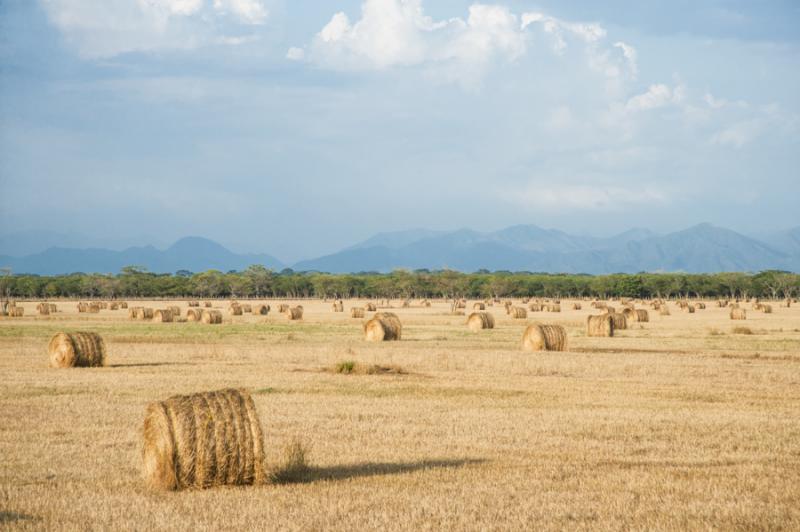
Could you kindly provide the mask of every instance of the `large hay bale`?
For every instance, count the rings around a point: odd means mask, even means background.
[[[369,302],[365,304],[365,310],[370,312],[374,312],[377,310],[377,306],[376,304],[372,302]]]
[[[250,485],[263,483],[266,478],[262,427],[251,396],[244,390],[228,389],[185,396],[175,396],[148,404],[143,427],[142,470],[145,480],[150,487],[161,490],[177,490],[185,488],[206,488],[223,485]]]
[[[266,304],[258,304],[253,307],[252,313],[255,315],[268,315],[270,310],[270,306]]]
[[[484,329],[493,329],[495,324],[494,318],[492,314],[487,312],[473,312],[468,318],[466,322],[468,328],[473,331],[478,331]]]
[[[526,328],[522,338],[522,349],[526,351],[567,351],[567,336],[565,328],[559,325],[548,325],[532,324]]]
[[[288,320],[293,321],[297,320],[301,320],[303,317],[304,310],[302,306],[298,305],[297,307],[290,308],[286,310],[284,314],[285,314]]]
[[[485,310],[486,307],[484,303],[480,302],[477,302],[473,304],[473,310],[481,310],[479,311]]]
[[[174,317],[172,311],[169,309],[158,309],[154,311],[153,317],[153,321],[161,323],[168,323],[173,322]]]
[[[344,312],[344,308],[343,301],[339,300],[332,303],[332,311],[336,313]]]
[[[510,314],[511,318],[516,319],[523,319],[527,318],[527,312],[525,308],[523,307],[512,307]]]
[[[368,321],[364,324],[365,340],[370,341],[387,341],[400,340],[402,333],[402,325],[397,315],[390,312],[380,312],[375,314],[373,318]]]
[[[57,334],[49,341],[48,352],[51,366],[63,368],[70,367],[99,367],[105,365],[106,353],[104,341],[99,334],[91,332],[78,332],[68,333],[62,332]]]
[[[221,324],[223,316],[221,311],[217,310],[203,310],[201,318],[202,323],[207,324]]]
[[[627,319],[624,314],[615,312],[613,313],[609,313],[614,323],[614,330],[623,330],[627,329],[628,324]]]
[[[365,314],[365,312],[364,308],[360,307],[352,307],[350,313],[351,317],[354,318],[363,318]]]
[[[200,308],[191,308],[187,310],[186,320],[190,322],[197,322],[201,321],[203,312]]]
[[[614,321],[612,315],[605,313],[607,314],[595,315],[591,315],[587,317],[587,336],[592,337],[613,337],[614,333]]]
[[[177,318],[181,316],[181,308],[178,306],[169,306],[166,308],[172,312],[173,318]]]
[[[746,320],[746,310],[742,308],[731,308],[730,313],[730,319],[733,320]]]

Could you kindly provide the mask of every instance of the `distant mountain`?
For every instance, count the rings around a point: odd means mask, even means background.
[[[53,247],[80,249],[90,248],[115,250],[120,251],[135,246],[153,245],[160,246],[162,242],[154,242],[146,237],[120,238],[113,239],[92,237],[81,234],[67,234],[56,231],[40,230],[29,230],[0,234],[0,255],[16,257],[20,257],[43,252]]]
[[[115,251],[104,249],[78,249],[59,247],[52,247],[43,252],[19,258],[0,256],[0,266],[10,266],[14,272],[49,275],[79,272],[118,273],[122,267],[132,265],[142,266],[155,273],[173,273],[179,270],[186,270],[194,272],[216,269],[222,271],[241,270],[252,264],[260,264],[275,269],[280,269],[285,266],[272,256],[264,255],[235,254],[222,246],[210,240],[197,237],[188,237],[182,239],[163,251],[151,246],[129,248],[122,251]]]
[[[364,271],[390,271],[397,268],[426,269],[450,268],[462,271],[475,271],[479,269],[544,272],[587,273],[595,274],[621,272],[658,271],[710,272],[723,271],[755,271],[774,268],[800,270],[800,253],[787,253],[735,232],[707,224],[701,224],[692,228],[662,236],[643,229],[634,229],[610,238],[578,237],[560,231],[543,229],[532,225],[516,226],[492,233],[481,233],[465,229],[426,238],[398,247],[377,246],[352,249],[295,264],[294,269],[301,271],[351,272]]]
[[[769,243],[709,224],[702,224],[661,236],[644,229],[633,229],[608,238],[578,236],[552,229],[545,229],[532,225],[519,225],[487,233],[466,229],[446,232],[421,229],[381,234],[334,254],[299,262],[293,266],[293,270],[338,273],[370,271],[387,272],[398,268],[431,270],[447,268],[467,272],[483,269],[496,270],[601,274],[606,273],[650,271],[680,271],[694,273],[728,271],[759,271],[769,269],[781,269],[800,272],[800,227],[773,235]],[[20,258],[0,255],[0,266],[10,266],[16,273],[54,274],[76,272],[117,273],[123,266],[138,265],[159,273],[171,273],[179,270],[200,271],[215,269],[223,271],[241,270],[252,264],[260,264],[279,271],[285,265],[270,255],[237,254],[210,240],[197,237],[180,239],[164,251],[151,246],[133,247],[120,251],[96,248],[84,249],[55,247]]]

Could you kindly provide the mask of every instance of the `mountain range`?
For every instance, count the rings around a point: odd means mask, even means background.
[[[769,268],[800,272],[800,227],[778,232],[749,237],[731,230],[705,223],[662,236],[646,229],[636,228],[608,238],[578,236],[554,229],[545,229],[532,225],[519,225],[492,232],[480,232],[468,229],[452,231],[434,231],[419,229],[379,234],[333,254],[299,262],[291,266],[295,271],[320,271],[334,273],[374,271],[387,272],[397,268],[433,270],[447,268],[467,272],[483,269],[492,270],[601,274],[606,273],[652,271],[680,271],[694,273],[726,271],[761,271]],[[121,251],[99,248],[49,247],[45,250],[15,258],[6,249],[22,249],[25,245],[6,246],[15,239],[7,236],[0,243],[0,267],[11,267],[14,272],[47,275],[77,272],[116,272],[128,265],[142,266],[154,272],[167,273],[183,270],[194,272],[215,269],[223,271],[241,270],[252,264],[261,264],[276,271],[288,266],[272,256],[264,254],[237,254],[210,240],[198,237],[183,238],[164,250],[149,246],[130,247]]]

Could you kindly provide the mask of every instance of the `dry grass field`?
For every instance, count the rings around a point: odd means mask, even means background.
[[[496,329],[469,332],[464,317],[450,315],[448,302],[434,301],[432,307],[394,308],[404,325],[401,342],[365,343],[359,319],[350,318],[349,309],[364,302],[345,301],[345,313],[331,313],[330,302],[304,302],[304,319],[293,323],[276,313],[273,300],[269,316],[225,316],[223,324],[130,322],[126,309],[79,315],[73,303],[60,302],[58,314],[35,316],[35,302],[24,302],[25,318],[0,318],[0,529],[152,530],[262,529],[267,530],[387,529],[408,530],[598,530],[641,529],[800,530],[800,306],[774,308],[772,315],[748,310],[747,321],[730,321],[727,310],[712,305],[689,315],[670,302],[671,317],[651,311],[649,323],[636,323],[612,338],[588,338],[585,331],[586,316],[595,312],[586,302],[576,311],[564,300],[561,313],[529,312],[527,319],[508,319],[501,304],[486,309],[495,315]],[[264,430],[268,464],[280,464],[286,446],[298,440],[309,449],[309,468],[290,482],[157,493],[146,488],[140,475],[141,431],[146,403],[178,394],[227,388],[245,388],[252,393]],[[55,369],[48,367],[47,343],[57,331],[94,330],[105,338],[109,357],[105,368]],[[563,324],[570,335],[568,352],[523,353],[519,348],[524,325],[535,322]],[[339,374],[332,369],[347,361],[386,369]],[[747,327],[751,334],[733,333],[734,327]]]

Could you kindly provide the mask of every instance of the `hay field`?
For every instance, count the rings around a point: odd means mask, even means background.
[[[350,318],[349,308],[364,301],[345,301],[345,313],[333,313],[329,302],[304,302],[304,320],[293,323],[275,312],[278,302],[268,316],[224,316],[224,324],[130,322],[124,310],[79,315],[73,303],[59,303],[60,313],[36,317],[35,302],[25,302],[25,318],[0,319],[0,527],[9,529],[196,530],[241,529],[555,530],[662,529],[800,530],[800,306],[773,308],[773,315],[748,310],[746,321],[730,321],[727,310],[712,305],[689,315],[670,302],[671,317],[650,310],[650,323],[635,323],[612,338],[587,338],[584,319],[595,309],[571,310],[570,302],[562,301],[562,313],[529,312],[527,319],[509,319],[501,305],[486,308],[496,319],[495,329],[469,332],[463,316],[450,315],[448,301],[434,301],[432,307],[393,308],[403,322],[402,342],[365,343],[359,319]],[[299,440],[310,448],[310,467],[297,482],[155,493],[146,488],[139,473],[141,430],[146,403],[173,395],[226,388],[243,387],[251,391],[264,429],[267,461],[277,465],[287,444]],[[48,368],[47,343],[57,331],[99,331],[108,347],[107,368]],[[536,322],[565,325],[570,339],[568,352],[522,353],[519,342],[526,325]],[[387,374],[340,374],[329,370],[342,361],[393,368]],[[733,334],[733,327],[747,327],[752,334]],[[158,309],[168,303],[143,303]]]

